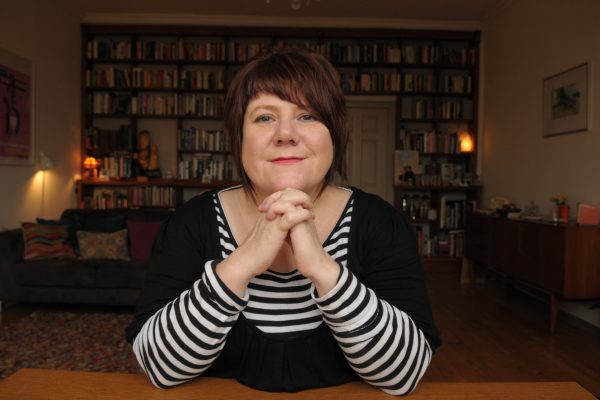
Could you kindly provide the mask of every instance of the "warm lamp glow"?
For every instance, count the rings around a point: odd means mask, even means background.
[[[88,178],[92,178],[92,179],[96,178],[96,170],[100,164],[98,160],[93,157],[87,156],[89,157],[86,157],[83,163],[84,168],[89,171],[88,172],[86,177]]]
[[[474,148],[473,140],[471,136],[468,132],[464,132],[459,135],[460,146],[460,151],[464,153],[472,152]]]
[[[94,157],[86,157],[83,164],[84,168],[89,169],[93,169],[98,167],[99,163]]]

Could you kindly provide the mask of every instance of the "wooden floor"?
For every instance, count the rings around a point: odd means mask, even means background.
[[[472,284],[466,287],[460,287],[458,270],[428,266],[427,270],[429,287],[436,322],[442,334],[443,343],[436,353],[424,379],[434,381],[576,381],[600,399],[600,329],[590,324],[563,312],[559,314],[557,328],[553,335],[549,330],[549,306],[542,301],[500,282],[488,279],[485,284]]]
[[[484,284],[473,284],[467,287],[460,287],[458,269],[439,266],[427,266],[428,280],[435,317],[443,339],[443,344],[436,353],[424,379],[430,381],[576,381],[600,399],[600,329],[567,314],[560,313],[555,334],[549,333],[549,313],[547,304],[497,281],[489,280]],[[6,326],[34,311],[48,310],[132,312],[127,308],[70,307],[21,305],[11,306],[4,306],[1,325]]]

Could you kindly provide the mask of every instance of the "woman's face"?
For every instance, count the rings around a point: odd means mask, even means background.
[[[299,189],[314,197],[318,194],[324,179],[333,161],[333,143],[328,128],[316,118],[315,114],[299,105],[282,100],[278,96],[269,94],[260,94],[249,102],[244,118],[242,146],[242,164],[260,199],[278,190],[289,188]]]

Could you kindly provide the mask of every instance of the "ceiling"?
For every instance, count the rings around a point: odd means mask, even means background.
[[[149,14],[198,15],[225,15],[270,17],[277,16],[285,17],[370,18],[453,22],[464,21],[479,22],[508,0],[173,0],[168,1],[162,0],[83,0],[79,3],[85,13]],[[293,1],[301,4],[299,10],[293,10],[289,4]]]

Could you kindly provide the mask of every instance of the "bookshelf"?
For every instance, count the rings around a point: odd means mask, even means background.
[[[292,45],[306,47],[330,58],[340,73],[345,93],[355,96],[387,96],[396,103],[396,150],[414,152],[418,161],[412,186],[396,181],[394,201],[396,207],[407,211],[419,235],[423,255],[455,258],[461,255],[465,211],[476,207],[481,188],[475,185],[475,153],[460,153],[460,134],[466,131],[477,144],[479,52],[479,31],[473,31],[256,27],[82,25],[82,156],[92,155],[102,159],[108,172],[108,180],[86,179],[78,182],[80,207],[113,206],[138,207],[157,204],[154,198],[165,199],[165,207],[176,207],[186,200],[186,193],[231,185],[237,181],[233,168],[233,161],[223,139],[222,109],[225,92],[233,76],[245,61],[264,49],[273,46]],[[140,182],[132,175],[131,158],[136,146],[136,133],[143,129],[150,130],[154,142],[159,137],[163,178]]]

